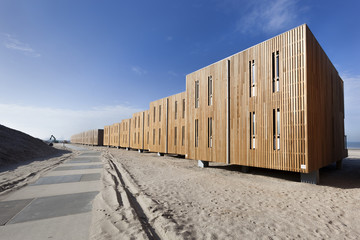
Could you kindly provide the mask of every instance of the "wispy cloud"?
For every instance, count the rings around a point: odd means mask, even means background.
[[[273,33],[284,30],[289,27],[293,26],[298,17],[298,13],[301,9],[298,0],[256,0],[252,1],[245,7],[246,11],[244,11],[237,25],[237,31],[244,33],[261,31],[267,33]]]
[[[178,77],[178,74],[175,72],[170,70],[169,69],[168,74],[174,77]]]
[[[72,135],[79,132],[92,129],[102,128],[106,125],[115,123],[127,118],[131,117],[133,113],[142,111],[142,109],[130,106],[120,105],[113,106],[95,107],[90,109],[80,110],[49,108],[28,106],[13,104],[0,104],[0,124],[25,132],[35,137],[42,138],[50,137],[52,134],[58,138],[64,138],[68,139]]]
[[[42,56],[38,53],[26,43],[24,43],[19,40],[12,35],[5,33],[2,35],[4,36],[4,40],[3,43],[6,48],[13,50],[18,51],[26,55],[34,57],[38,57]]]
[[[171,36],[167,36],[166,39],[168,41],[172,41],[173,39],[173,37]]]
[[[144,69],[138,66],[133,66],[131,69],[132,71],[139,75],[143,75],[147,74],[147,71]]]
[[[348,141],[360,141],[360,129],[359,125],[360,119],[360,80],[360,75],[352,75],[348,73],[344,73],[340,75],[344,81],[344,87],[345,109],[345,127],[348,137]]]

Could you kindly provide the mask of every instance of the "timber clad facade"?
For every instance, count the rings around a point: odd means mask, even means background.
[[[344,127],[344,99],[343,82],[335,68],[307,26],[305,24],[291,30],[187,75],[186,80],[186,91],[150,103],[149,110],[134,114],[132,119],[121,121],[120,146],[147,150],[154,152],[185,155],[189,159],[274,169],[306,173],[311,173],[331,163],[340,161],[347,156]],[[105,125],[104,144],[108,144],[108,137],[115,132]]]

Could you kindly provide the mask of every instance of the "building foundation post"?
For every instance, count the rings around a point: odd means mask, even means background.
[[[309,173],[300,173],[301,175],[301,182],[303,182],[313,184],[317,184],[315,185],[319,184],[319,170],[314,171]]]
[[[207,161],[198,160],[198,167],[202,168],[209,167],[209,162]]]

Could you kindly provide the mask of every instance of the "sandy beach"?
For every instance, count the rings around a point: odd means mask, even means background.
[[[94,201],[93,214],[93,225],[90,230],[92,239],[157,239],[288,239],[357,239],[360,234],[360,200],[360,150],[350,150],[348,159],[344,160],[343,170],[336,170],[335,164],[320,170],[320,185],[312,185],[299,182],[299,174],[265,169],[253,169],[248,173],[241,173],[239,166],[227,166],[213,163],[206,169],[198,168],[196,161],[167,156],[160,157],[153,153],[141,153],[121,149],[103,148],[96,147],[95,150],[102,152],[105,163],[103,174],[103,190]]]
[[[300,178],[298,173],[285,172],[265,169],[252,168],[249,173],[242,173],[240,166],[228,166],[215,163],[211,163],[209,168],[197,168],[197,162],[178,157],[166,156],[160,157],[153,153],[140,153],[136,151],[101,147],[86,147],[101,152],[104,168],[102,174],[102,189],[93,202],[92,221],[90,229],[90,239],[316,239],[357,239],[360,234],[360,161],[360,150],[349,150],[349,157],[343,161],[343,169],[337,170],[334,164],[320,170],[320,185],[312,185],[299,182]],[[78,154],[75,148],[67,153],[57,156],[34,160],[2,170],[0,175],[2,195],[33,182],[50,169]]]

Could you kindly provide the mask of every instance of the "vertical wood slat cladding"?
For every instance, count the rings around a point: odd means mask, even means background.
[[[306,58],[307,64],[307,93],[308,123],[307,121],[309,135],[308,140],[308,163],[309,167],[308,171],[316,170],[333,162],[338,161],[346,157],[347,153],[345,149],[344,132],[344,107],[343,82],[335,68],[309,29],[306,26],[306,46],[307,54]]]
[[[308,173],[348,156],[344,140],[344,98],[343,81],[319,44],[305,24],[194,72],[186,76],[186,92],[151,102],[149,110],[134,114],[132,119],[123,120],[120,125],[120,147],[144,148],[152,152],[183,154],[190,159]],[[96,136],[88,132],[72,135],[72,141],[87,144],[95,141]],[[111,145],[111,126],[105,126],[104,144],[108,143],[105,136],[110,135],[109,141]],[[182,117],[182,100],[185,99],[185,118]],[[184,147],[182,145],[182,128],[185,130]],[[177,102],[177,119],[175,119],[175,102]],[[161,115],[159,120],[159,109],[161,105]]]
[[[143,149],[145,150],[149,150],[150,134],[150,112],[151,111],[148,110],[144,111],[144,115],[143,128],[144,129],[143,134],[143,145],[144,145]]]
[[[90,130],[76,134],[72,136],[71,137],[71,142],[74,143],[82,144],[87,145],[102,146],[103,144],[103,139],[104,133],[103,129],[93,129],[95,130]]]
[[[120,123],[115,123],[110,127],[111,133],[111,137],[110,135],[111,142],[110,146],[116,147],[120,147],[120,138],[121,132]]]
[[[186,123],[187,129],[186,148],[187,158],[198,160],[213,161],[224,163],[227,156],[230,164],[234,164],[300,172],[310,172],[345,157],[344,141],[343,96],[343,84],[335,69],[313,37],[305,24],[298,27],[188,75],[186,79],[187,117]],[[278,51],[279,57],[279,91],[273,91],[274,59]],[[207,146],[208,139],[207,120],[211,116],[214,120],[214,144],[212,150]],[[213,94],[214,102],[213,106],[208,106],[207,102],[208,76],[213,76]],[[229,138],[226,137],[227,125],[226,117],[227,95],[228,89],[230,94],[229,107]],[[195,81],[199,81],[199,107],[195,108]],[[195,122],[197,118],[199,126],[199,146],[195,148]],[[251,130],[252,117],[255,117],[255,139],[253,143]],[[229,62],[229,87],[227,84],[226,63]],[[273,134],[280,130],[279,144]],[[226,141],[229,141],[229,153],[226,157]],[[255,76],[255,82],[253,87],[251,76]],[[274,120],[279,121],[279,128]],[[252,65],[253,61],[255,66],[253,71]]]
[[[186,92],[181,92],[183,93],[176,94],[168,97],[168,153],[173,154],[185,155],[185,142],[182,141],[182,132],[183,126],[185,129],[185,115],[183,115],[183,104],[185,101],[186,96]],[[186,104],[185,107],[186,110]],[[176,129],[176,134],[175,132]]]
[[[131,119],[125,119],[121,121],[120,126],[121,131],[120,129],[121,134],[120,139],[120,146],[125,148],[129,148],[130,147],[131,135]]]
[[[103,140],[104,146],[110,146],[110,126],[108,125],[109,126],[104,126],[104,136]]]
[[[132,126],[131,131],[132,133],[130,147],[134,149],[140,149],[140,150],[144,149],[143,142],[143,135],[144,125],[143,127],[144,121],[144,111],[141,112],[135,113],[134,112],[131,123],[132,122],[133,123]]]
[[[167,119],[168,121],[167,114],[168,114],[167,110],[167,106],[168,98],[164,98],[157,100],[150,103],[150,107],[149,111],[150,115],[150,128],[149,151],[153,152],[166,153],[167,153]],[[159,117],[159,111],[160,107],[161,109],[160,120]],[[161,134],[160,139],[159,137],[159,133]]]
[[[226,159],[226,107],[227,75],[227,62],[226,59],[199,70],[186,76],[186,154],[186,158],[196,160],[213,161],[225,163]],[[213,143],[212,148],[208,147],[208,118],[212,118],[213,136]],[[211,76],[213,84],[213,103],[209,107],[208,98],[208,87],[207,85],[209,76]],[[195,92],[195,87],[196,81],[199,81],[199,104],[197,108],[195,106],[195,96],[197,95]],[[198,119],[198,137],[199,135],[198,147],[195,147],[195,120]]]

